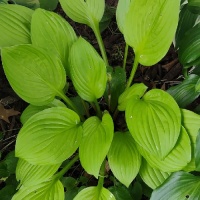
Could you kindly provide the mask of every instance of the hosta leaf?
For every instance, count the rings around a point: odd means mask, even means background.
[[[112,119],[110,115],[106,112],[103,116],[102,121],[100,119],[95,116],[91,117],[84,122],[83,127],[83,136],[79,149],[80,160],[83,167],[88,173],[94,175],[97,179],[101,165],[107,154],[111,144],[113,138],[114,128]]]
[[[97,0],[99,1],[89,0],[86,1],[82,0],[75,0],[77,1],[69,0],[59,0],[60,3],[62,7],[65,12],[73,21],[81,23],[86,24],[92,28],[97,25],[96,24],[97,22],[98,24],[103,16],[105,7],[105,0]]]
[[[142,99],[136,98],[129,101],[125,112],[126,120],[129,130],[136,142],[151,154],[157,156],[161,159],[164,159],[174,147],[178,139],[180,131],[181,123],[181,117],[180,110],[174,99],[167,93],[161,90],[157,89],[153,89],[145,94]]]
[[[23,124],[31,117],[35,114],[39,112],[48,108],[55,107],[66,107],[66,105],[64,103],[57,99],[54,99],[51,103],[43,106],[38,106],[30,105],[26,107],[26,108],[21,115],[20,118],[21,123]]]
[[[199,38],[200,30],[200,24],[198,24],[196,25],[188,31],[186,33],[182,40],[183,41],[185,41],[180,44],[179,49],[179,53],[178,51],[179,57],[181,64],[183,64],[185,68],[187,68],[194,65],[198,65],[200,62],[200,41],[200,36]]]
[[[195,160],[196,170],[199,171],[200,171],[200,131],[199,129],[198,134],[196,141],[196,145],[195,156]]]
[[[51,165],[33,165],[22,159],[19,159],[18,162],[16,170],[16,177],[19,182],[20,180],[20,184],[24,186],[27,186],[36,185],[46,181],[54,175],[57,171],[61,164]]]
[[[128,101],[134,97],[138,97],[141,98],[144,94],[147,89],[147,85],[146,87],[143,83],[137,83],[133,85],[123,92],[120,96],[118,100],[118,110],[123,111],[125,110],[127,105]]]
[[[48,54],[38,48],[34,47],[31,45],[21,45],[2,49],[2,55],[3,67],[8,80],[12,87],[19,96],[24,100],[34,105],[45,105],[53,101],[53,100],[58,93],[61,92],[65,85],[66,81],[65,72],[63,67],[60,61],[56,56]]]
[[[129,132],[124,133],[120,132],[116,132],[113,139],[108,155],[108,160],[111,170],[116,178],[122,183],[128,187],[133,180],[135,178],[139,171],[141,163],[141,156],[136,147],[134,139],[132,137]]]
[[[38,0],[14,0],[15,3],[29,8],[32,9],[36,9],[40,7],[40,1]]]
[[[31,19],[33,12],[31,9],[21,6],[17,5],[4,4],[0,4],[0,48],[20,44],[29,44],[31,43],[30,30],[30,25]]]
[[[52,12],[41,9],[37,9],[34,13],[32,18],[31,29],[31,37],[33,45],[39,47],[43,48],[48,51],[50,50],[51,51],[60,58],[67,72],[69,71],[69,65],[68,61],[69,51],[72,45],[76,40],[77,38],[75,33],[73,29],[67,21],[63,18],[57,14]]]
[[[124,25],[126,17],[126,15],[130,6],[131,0],[119,0],[118,3],[116,11],[116,16],[117,24],[119,28],[119,29],[123,34],[124,30]]]
[[[133,48],[139,63],[146,66],[150,66],[156,63],[164,57],[168,50],[171,44],[174,37],[178,22],[179,10],[180,0],[134,0],[130,2],[130,7],[126,16],[124,28],[124,34],[126,42],[129,45]]]
[[[157,168],[165,172],[172,172],[180,170],[184,168],[191,160],[191,144],[190,139],[185,129],[182,126],[181,133],[177,142],[177,143],[170,153],[163,159],[159,159],[158,157],[152,155],[140,147],[139,148],[140,152],[151,166],[155,168]]]
[[[75,152],[79,145],[81,140],[82,134],[82,127],[79,125],[80,121],[79,116],[73,111],[67,108],[61,107],[54,107],[42,111],[36,114],[29,119],[21,129],[17,138],[16,145],[16,156],[21,158],[32,164],[39,165],[52,165],[60,163],[71,156]]]
[[[188,173],[184,172],[177,172],[173,174],[169,177],[169,178],[165,183],[165,184],[153,191],[152,195],[150,199],[151,200],[173,200],[177,199],[184,200],[188,199],[192,200],[196,200],[200,198],[200,192],[199,194],[200,186],[200,178]]]
[[[89,187],[85,189],[84,189],[80,192],[78,194],[74,199],[75,200],[97,200],[95,199],[102,200],[115,200],[115,198],[113,194],[108,190],[105,188],[103,188],[99,191],[98,187]]]
[[[170,175],[170,173],[166,172],[164,172],[156,168],[151,167],[147,162],[145,159],[143,159],[141,167],[139,173],[142,179],[147,185],[153,189],[154,189],[161,185]]]
[[[46,10],[52,10],[56,9],[57,5],[59,0],[50,0],[52,1],[46,0],[39,0],[40,4],[40,7],[45,9]]]
[[[106,66],[104,62],[97,52],[96,51],[87,41],[80,37],[72,46],[69,57],[70,61],[70,72],[73,83],[73,84],[79,95],[83,99],[87,101],[92,102],[101,97],[103,94],[106,88],[107,75],[106,74]]]
[[[191,12],[198,14],[200,14],[200,1],[198,0],[188,0],[188,8],[189,8]]]
[[[183,82],[176,86],[170,87],[167,91],[176,101],[181,108],[184,108],[194,101],[200,94],[200,91],[196,91],[198,90],[195,88],[200,87],[197,85],[200,78],[198,75],[192,74],[188,76]]]
[[[108,188],[111,193],[115,196],[116,200],[133,200],[133,198],[132,198],[130,193],[128,189],[127,187],[126,189],[126,187],[122,185],[116,186],[117,185],[113,186],[109,188]]]
[[[28,187],[22,186],[20,189],[13,197],[12,200],[51,200],[64,200],[64,189],[62,183],[58,180],[52,180],[50,181],[49,181],[38,184],[31,186],[26,186]]]
[[[182,124],[185,128],[191,140],[192,158],[191,162],[190,162],[184,170],[188,171],[192,171],[196,170],[195,161],[195,156],[196,144],[196,140],[198,133],[198,132],[200,128],[200,115],[197,114],[193,112],[188,110],[183,109],[181,110],[182,114]]]

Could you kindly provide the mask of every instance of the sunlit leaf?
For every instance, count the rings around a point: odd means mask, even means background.
[[[84,39],[80,37],[72,46],[69,57],[70,61],[70,72],[73,83],[74,86],[78,93],[81,98],[87,101],[92,102],[99,98],[103,95],[106,88],[107,75],[106,74],[106,66],[103,60],[102,59],[93,47]]]
[[[200,198],[200,192],[199,194],[200,186],[200,178],[191,174],[184,172],[177,172],[173,174],[172,174],[169,179],[165,182],[165,184],[153,191],[152,195],[150,199],[151,200],[179,200],[177,199],[184,200],[188,199],[192,200],[196,200]]]
[[[79,152],[81,164],[86,171],[90,174],[94,175],[97,179],[98,178],[99,172],[101,165],[107,154],[111,144],[113,138],[114,128],[113,122],[111,117],[107,112],[103,114],[102,121],[97,117],[95,116],[89,118],[84,122],[83,127],[83,137],[79,148]]]
[[[61,107],[54,107],[42,111],[36,114],[29,119],[21,129],[17,138],[16,145],[16,156],[21,158],[25,160],[31,164],[40,165],[52,165],[60,163],[71,156],[76,150],[79,146],[81,140],[82,134],[82,128],[80,125],[80,120],[78,115],[73,111],[67,108]]]
[[[168,50],[171,44],[174,37],[178,22],[180,2],[180,0],[134,0],[130,2],[130,7],[126,16],[124,28],[124,34],[126,42],[129,45],[133,48],[139,63],[146,66],[150,66],[156,63],[164,57]]]
[[[139,173],[141,177],[146,184],[153,189],[154,189],[161,185],[170,175],[170,173],[166,172],[164,172],[156,168],[151,167],[147,162],[145,159],[143,159],[141,167]]]
[[[78,194],[74,199],[75,200],[97,200],[95,199],[102,200],[115,200],[115,198],[113,194],[108,190],[105,188],[103,188],[99,191],[98,187],[89,187],[85,189],[84,189],[80,192]]]
[[[19,182],[20,180],[20,184],[24,186],[27,186],[36,185],[48,180],[54,175],[57,171],[61,164],[51,165],[33,165],[22,159],[19,159],[18,162],[16,170],[16,177]]]
[[[132,99],[128,102],[125,113],[126,117],[126,121],[130,132],[137,143],[141,146],[148,152],[153,155],[157,156],[161,159],[164,159],[174,147],[178,139],[180,133],[181,121],[181,117],[180,110],[174,99],[167,93],[161,90],[157,89],[153,89],[145,94],[142,99],[138,98]]]
[[[190,139],[185,129],[182,127],[180,136],[175,146],[172,150],[164,159],[160,159],[157,157],[152,155],[143,149],[144,148],[139,147],[140,152],[151,166],[165,172],[172,172],[180,170],[184,168],[191,160],[191,144]]]
[[[108,160],[111,170],[116,178],[122,183],[128,187],[133,180],[135,178],[139,171],[141,163],[141,156],[139,152],[138,151],[133,138],[132,137],[129,132],[121,133],[123,132],[116,132],[113,139],[108,155]]]
[[[32,18],[31,27],[31,34],[32,44],[35,46],[43,48],[48,51],[50,51],[56,55],[60,58],[67,72],[69,72],[69,65],[68,61],[69,51],[72,45],[76,40],[77,38],[75,33],[73,29],[67,21],[63,18],[57,14],[52,12],[41,9],[37,9],[34,13]]]
[[[2,49],[2,59],[4,71],[9,82],[12,87],[19,96],[24,100],[34,105],[45,105],[53,101],[53,100],[58,93],[62,91],[66,83],[66,78],[65,71],[62,65],[60,60],[55,56],[47,53],[39,48],[34,47],[31,45],[21,45]]]
[[[33,12],[32,10],[23,6],[6,4],[0,4],[0,50],[2,47],[6,47],[19,44],[29,44],[31,43],[30,30],[30,25],[31,19]]]
[[[49,181],[38,184],[31,186],[26,186],[28,187],[22,186],[20,189],[13,197],[12,200],[51,200],[64,200],[64,189],[62,183],[58,180],[52,180],[50,181]]]

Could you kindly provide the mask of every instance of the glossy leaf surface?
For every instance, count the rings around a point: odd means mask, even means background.
[[[32,18],[31,29],[31,35],[32,43],[34,46],[43,48],[48,51],[50,51],[56,55],[60,58],[67,72],[69,72],[69,65],[68,61],[69,51],[72,45],[76,40],[77,38],[75,33],[73,29],[67,21],[63,18],[57,14],[52,12],[41,9],[37,9],[34,13]]]
[[[78,93],[81,98],[87,101],[92,102],[99,98],[103,95],[106,88],[107,75],[106,74],[106,66],[104,62],[97,52],[96,51],[85,39],[81,38],[79,38],[72,46],[69,57],[70,61],[70,72],[73,83],[74,86]]]
[[[101,200],[115,200],[115,198],[113,194],[108,190],[106,188],[102,188],[102,189],[100,192],[97,187],[89,187],[85,189],[84,189],[80,192],[78,194],[74,199],[75,200],[92,200],[96,199]]]
[[[33,12],[31,9],[21,6],[18,5],[0,4],[0,48],[20,44],[30,44],[31,42],[30,31],[30,27],[31,19]]]
[[[57,107],[47,109],[36,114],[27,121],[20,131],[17,139],[16,146],[16,156],[22,158],[28,162],[32,164],[39,165],[52,165],[60,163],[71,156],[76,150],[79,146],[81,140],[82,134],[82,127],[79,125],[80,121],[79,116],[73,111],[67,108]]]
[[[147,66],[153,65],[163,58],[167,52],[171,44],[174,37],[178,22],[179,10],[180,1],[178,0],[132,0],[130,6],[130,7],[126,16],[124,30],[124,34],[126,42],[129,45],[133,48],[137,58],[140,64]]]
[[[83,127],[83,136],[79,149],[80,160],[83,167],[88,173],[93,175],[97,178],[98,178],[99,172],[101,165],[107,154],[111,144],[113,138],[114,128],[113,122],[111,117],[108,113],[104,113],[102,120],[101,122],[98,117],[94,116],[89,118],[84,122]]]
[[[136,98],[129,101],[125,111],[126,119],[127,124],[130,132],[137,143],[144,148],[147,152],[160,158],[160,159],[164,159],[174,147],[178,139],[180,133],[181,121],[181,116],[179,108],[174,99],[167,93],[161,90],[157,89],[153,89],[145,94],[142,99]]]
[[[192,200],[196,200],[200,198],[200,192],[199,194],[200,186],[200,178],[188,173],[184,172],[177,172],[173,174],[172,174],[169,179],[165,182],[165,184],[153,191],[152,195],[150,199],[151,200],[167,200],[184,199],[184,200],[188,199]]]
[[[164,159],[160,159],[156,156],[154,156],[149,153],[140,147],[139,148],[140,152],[151,166],[165,172],[172,172],[180,170],[184,168],[191,160],[191,142],[189,137],[185,129],[182,127],[180,136],[175,146],[172,150]]]
[[[136,147],[134,139],[132,137],[129,132],[121,133],[123,132],[116,132],[113,139],[108,155],[108,160],[110,168],[116,178],[128,188],[130,184],[134,179],[138,173],[140,168],[141,162],[141,156]]]
[[[34,47],[31,45],[21,45],[2,49],[2,58],[4,71],[9,82],[12,87],[19,96],[25,101],[34,105],[45,105],[53,101],[53,100],[58,93],[62,91],[66,83],[66,77],[64,69],[59,59],[55,56],[50,54],[50,55],[43,51],[39,48]]]
[[[12,200],[51,200],[64,200],[64,189],[62,183],[58,180],[53,180],[49,181],[35,185],[26,187],[24,186],[22,186],[18,192],[13,196]]]
[[[18,162],[16,170],[16,177],[19,182],[20,180],[20,184],[24,186],[28,186],[35,185],[39,184],[48,180],[56,173],[61,164],[51,165],[33,165],[22,159],[19,159]]]
[[[147,162],[145,159],[143,159],[141,167],[139,173],[142,179],[147,185],[153,189],[154,189],[161,185],[170,175],[170,173],[166,172],[164,172],[156,168],[151,167]]]

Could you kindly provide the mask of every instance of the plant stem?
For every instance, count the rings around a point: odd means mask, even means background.
[[[100,194],[100,193],[103,187],[105,174],[105,167],[106,159],[105,159],[102,164],[100,169],[98,183],[97,187],[99,192],[99,196]]]
[[[127,83],[125,91],[126,90],[130,87],[130,86],[133,80],[135,74],[138,67],[139,62],[138,64],[138,59],[139,58],[135,57],[132,70],[129,78]]]
[[[55,175],[54,177],[58,179],[60,179],[73,165],[79,158],[79,154],[76,154],[78,155],[74,155],[76,156],[71,160],[70,161],[61,171],[56,174]]]
[[[106,65],[106,66],[110,66],[109,65],[106,53],[105,47],[100,33],[99,25],[100,24],[96,23],[95,24],[92,28],[96,37],[98,43],[101,53],[101,54]]]
[[[188,76],[188,70],[184,68],[183,67],[183,72],[184,78],[187,78]]]
[[[126,43],[124,55],[123,64],[123,69],[127,68],[126,67],[126,63],[128,54],[128,51],[129,45]]]
[[[96,99],[94,102],[94,104],[96,109],[97,115],[101,120],[102,117],[102,113],[99,105]]]

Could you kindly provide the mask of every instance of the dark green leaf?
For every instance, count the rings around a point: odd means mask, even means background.
[[[13,196],[16,192],[16,187],[12,185],[6,185],[5,187],[0,190],[0,199],[3,200],[11,200]]]
[[[197,82],[200,80],[200,78],[198,75],[192,74],[188,76],[183,82],[176,86],[174,86],[168,89],[167,91],[176,101],[181,108],[184,108],[194,101],[200,95],[200,91],[197,91],[196,89],[196,85],[200,83]]]
[[[196,141],[195,157],[196,170],[199,171],[200,171],[200,130],[199,130]]]
[[[0,165],[0,179],[3,178],[8,177],[9,176],[9,172],[8,172],[6,164],[3,162],[1,162]]]
[[[188,0],[188,5],[191,12],[198,14],[200,14],[200,1],[198,0]]]
[[[79,192],[77,187],[70,190],[67,190],[65,193],[65,200],[73,200],[78,193]]]
[[[15,3],[29,8],[32,9],[36,9],[40,7],[40,3],[39,0],[13,0]]]
[[[63,185],[67,190],[71,190],[75,188],[77,184],[77,180],[71,177],[63,177],[61,180],[61,181]]]
[[[15,157],[15,152],[13,151],[8,154],[7,155],[4,161],[4,162],[7,166],[7,171],[8,169],[9,174],[14,174],[15,172],[18,159],[18,158]]]
[[[120,186],[113,186],[109,188],[108,188],[111,193],[115,196],[116,200],[133,200],[130,194],[128,189],[122,185]]]
[[[142,198],[142,194],[143,190],[142,192],[143,189],[141,184],[137,181],[135,182],[134,182],[133,186],[129,187],[129,191],[132,190],[131,193],[132,196],[134,200],[141,200]]]
[[[47,0],[39,0],[40,4],[40,7],[45,9],[48,10],[55,10],[57,6],[59,0],[49,0],[51,1]]]

